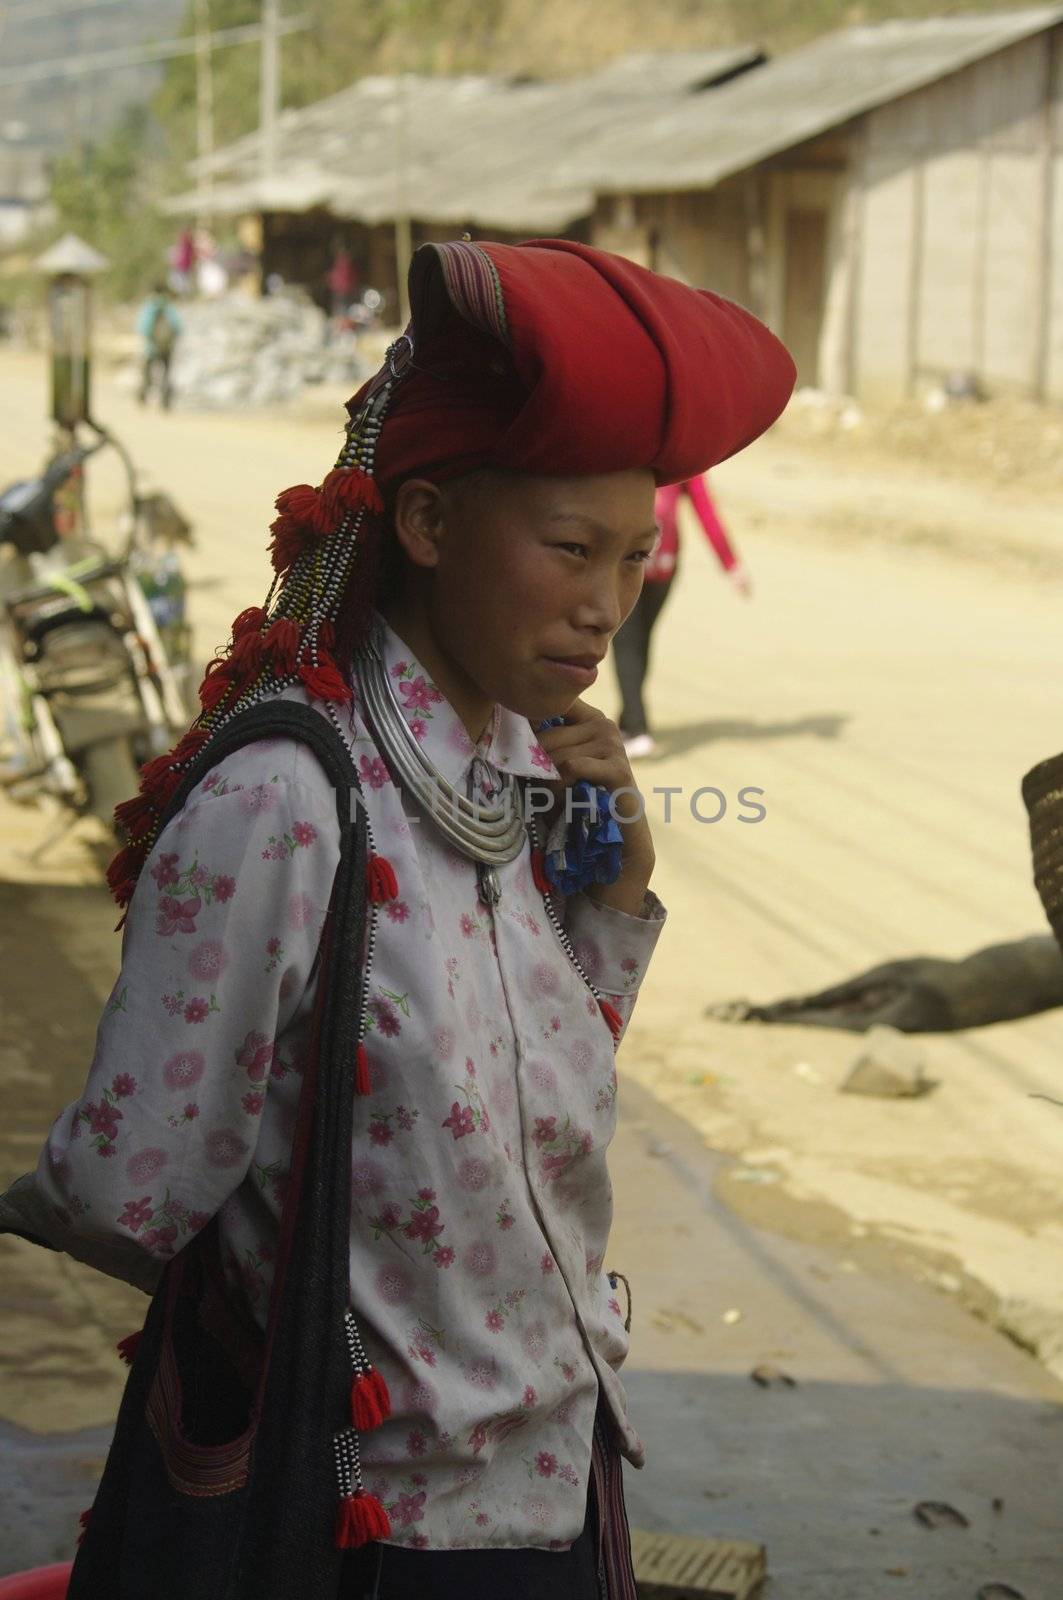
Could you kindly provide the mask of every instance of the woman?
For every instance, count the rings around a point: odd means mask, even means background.
[[[652,632],[676,576],[679,549],[678,510],[682,497],[686,495],[722,568],[745,599],[752,594],[749,577],[734,551],[702,475],[657,489],[655,511],[659,534],[658,542],[644,570],[644,584],[633,611],[613,641],[614,665],[621,696],[619,723],[629,760],[652,756],[656,747],[649,728],[643,695],[649,664]]]
[[[112,887],[128,908],[123,959],[84,1094],[57,1119],[36,1171],[8,1191],[0,1221],[148,1288],[216,1225],[230,1321],[270,1329],[284,1197],[299,1144],[300,1082],[315,1059],[322,935],[339,853],[336,795],[308,749],[284,737],[248,745],[212,765],[165,817],[244,705],[316,704],[352,753],[369,836],[365,961],[350,1158],[349,1301],[333,1336],[350,1350],[353,1426],[337,1413],[300,1419],[336,1462],[336,1559],[321,1550],[318,1503],[283,1509],[245,1560],[257,1587],[225,1592],[273,1595],[285,1561],[321,1562],[302,1592],[432,1600],[445,1596],[634,1600],[618,1460],[643,1461],[617,1372],[627,1351],[625,1311],[604,1265],[612,1210],[605,1158],[617,1114],[614,1053],[662,926],[649,827],[630,794],[615,800],[624,840],[607,872],[591,848],[582,887],[562,896],[543,856],[549,820],[500,803],[534,782],[553,786],[546,801],[582,782],[610,791],[634,787],[618,728],[579,699],[637,597],[654,536],[654,485],[698,472],[761,433],[787,401],[794,371],[782,346],[745,311],[580,244],[543,240],[525,245],[425,245],[411,267],[411,327],[351,405],[348,445],[322,485],[284,491],[272,534],[277,581],[265,605],[237,617],[228,653],[207,673],[201,719],[171,755],[145,769],[141,796],[120,811],[133,839],[112,868]],[[110,1547],[91,1521],[79,1568],[109,1575]]]

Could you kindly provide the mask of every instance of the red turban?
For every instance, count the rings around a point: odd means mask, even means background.
[[[796,369],[783,344],[750,312],[708,291],[694,289],[612,254],[568,240],[539,240],[517,245],[461,242],[423,245],[414,255],[409,278],[414,368],[396,388],[376,450],[376,475],[383,488],[416,474],[440,482],[488,465],[540,475],[578,476],[637,468],[651,469],[660,485],[700,474],[750,443],[775,421],[791,395]],[[371,386],[367,385],[349,404],[354,416]]]

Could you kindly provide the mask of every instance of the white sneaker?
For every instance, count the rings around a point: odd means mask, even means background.
[[[649,733],[641,733],[625,739],[624,744],[625,752],[631,760],[649,757],[655,753],[656,747],[655,741]]]

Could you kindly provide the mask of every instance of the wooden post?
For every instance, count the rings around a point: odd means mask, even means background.
[[[275,172],[277,156],[277,128],[280,104],[279,15],[279,0],[262,0],[262,14],[260,86],[260,168],[262,176],[269,177]]]
[[[923,263],[925,196],[925,172],[922,157],[916,153],[912,168],[912,224],[909,261],[908,308],[906,350],[906,394],[910,397],[914,391],[919,359],[919,320]]]
[[[1043,401],[1047,399],[1050,379],[1050,359],[1054,217],[1054,174],[1053,121],[1057,61],[1063,61],[1063,32],[1052,30],[1043,35],[1045,54],[1044,99],[1040,121],[1038,154],[1041,180],[1041,201],[1035,239],[1034,335],[1031,386],[1034,397]]]
[[[976,226],[973,293],[972,370],[979,383],[983,383],[986,360],[987,283],[992,151],[984,143],[979,153],[979,174],[978,213]]]
[[[197,130],[197,156],[201,162],[212,156],[214,147],[214,100],[209,8],[210,0],[195,0],[195,46]],[[208,169],[200,172],[199,193],[206,203],[196,218],[197,233],[206,227],[206,216],[211,210],[210,201],[214,180],[212,171]]]
[[[408,177],[409,171],[408,85],[406,75],[400,72],[396,81],[395,118],[395,213],[394,228],[396,269],[400,326],[405,327],[409,320],[410,312],[407,281],[412,253],[412,229],[409,211]]]

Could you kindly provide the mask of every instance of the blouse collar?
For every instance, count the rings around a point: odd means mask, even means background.
[[[478,744],[473,742],[459,716],[408,647],[383,617],[375,614],[376,641],[403,717],[428,758],[447,781],[456,787],[464,787],[474,760],[478,758],[498,770],[514,776],[544,781],[559,779],[557,769],[539,744],[528,719],[497,704]]]

